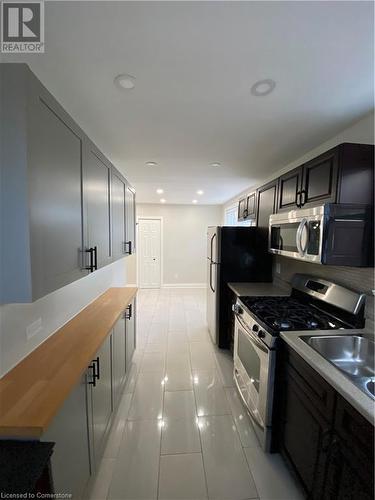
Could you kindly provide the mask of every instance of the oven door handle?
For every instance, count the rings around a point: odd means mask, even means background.
[[[296,233],[296,244],[298,252],[301,256],[305,256],[306,246],[303,250],[302,245],[302,236],[304,227],[307,226],[307,222],[308,222],[306,218],[303,218],[300,223]]]
[[[240,316],[236,313],[235,312],[235,317],[241,327],[249,338],[253,344],[255,344],[257,348],[266,353],[269,353],[269,350],[262,341],[258,339],[258,338],[246,325],[242,320]]]

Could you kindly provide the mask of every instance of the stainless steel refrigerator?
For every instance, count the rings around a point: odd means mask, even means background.
[[[272,257],[264,248],[262,244],[263,239],[257,227],[230,227],[210,226],[207,232],[207,324],[213,342],[222,348],[229,348],[231,340],[229,332],[231,316],[230,307],[230,301],[231,293],[227,285],[228,282],[267,282],[272,281]]]

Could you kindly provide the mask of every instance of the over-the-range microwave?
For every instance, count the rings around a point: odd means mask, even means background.
[[[372,212],[371,206],[365,205],[339,204],[325,204],[312,208],[295,210],[288,212],[272,214],[269,219],[269,252],[288,257],[318,264],[352,266],[369,267],[373,266]]]

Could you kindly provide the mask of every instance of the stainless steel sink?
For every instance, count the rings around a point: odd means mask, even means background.
[[[301,337],[305,342],[322,356],[334,365],[353,381],[361,390],[375,399],[374,388],[375,377],[374,364],[374,359],[375,343],[367,338],[356,335],[339,335],[335,336],[315,336]]]

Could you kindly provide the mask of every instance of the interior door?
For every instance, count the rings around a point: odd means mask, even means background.
[[[161,282],[161,219],[143,218],[139,218],[139,249],[138,253],[139,259],[139,284],[140,288],[160,288]]]

